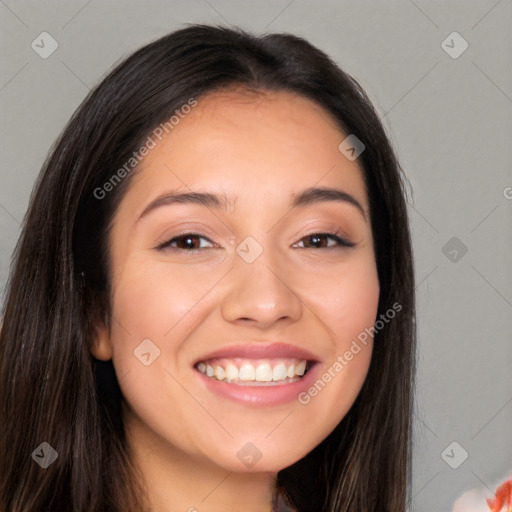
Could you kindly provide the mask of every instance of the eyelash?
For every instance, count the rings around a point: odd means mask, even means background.
[[[180,239],[188,237],[198,237],[207,240],[211,243],[213,243],[209,238],[198,233],[190,232],[186,232],[180,234],[165,242],[156,247],[157,250],[165,251],[183,251],[194,254],[206,248],[190,249],[183,249],[171,246],[172,243]],[[346,239],[338,232],[332,233],[322,232],[308,234],[299,241],[303,240],[306,238],[323,236],[335,240],[336,244],[335,246],[316,248],[319,249],[328,249],[326,250],[334,249],[351,248],[355,246],[356,244]],[[306,247],[303,249],[312,249]]]

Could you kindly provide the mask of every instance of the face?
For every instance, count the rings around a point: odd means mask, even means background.
[[[360,164],[347,158],[337,147],[346,137],[328,113],[311,101],[289,92],[253,93],[232,90],[213,93],[203,98],[148,154],[134,177],[115,215],[109,239],[112,269],[112,319],[110,332],[101,325],[92,352],[100,359],[112,359],[124,398],[126,420],[140,440],[147,439],[158,453],[178,454],[234,471],[277,471],[299,460],[331,433],[355,401],[366,376],[372,353],[372,338],[364,344],[353,340],[376,321],[379,288],[366,189]],[[178,199],[171,194],[189,194]]]

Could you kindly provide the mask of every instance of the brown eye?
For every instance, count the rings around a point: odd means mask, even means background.
[[[307,241],[304,248],[328,249],[333,248],[340,247],[353,247],[355,244],[335,234],[329,233],[315,233],[307,236],[302,239],[302,241]],[[329,245],[328,239],[334,240],[335,243]]]
[[[157,249],[162,250],[166,249],[169,250],[181,250],[189,252],[193,252],[206,248],[208,247],[201,247],[201,243],[200,240],[206,240],[211,243],[212,243],[209,239],[205,237],[195,233],[184,233],[173,238],[157,247]]]

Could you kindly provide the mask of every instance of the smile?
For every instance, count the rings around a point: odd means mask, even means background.
[[[216,358],[205,361],[201,361],[196,365],[196,369],[204,375],[212,379],[223,382],[244,386],[271,386],[287,384],[299,381],[307,372],[313,364],[304,359],[288,358],[264,359],[232,358]]]

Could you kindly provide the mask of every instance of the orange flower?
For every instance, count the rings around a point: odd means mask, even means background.
[[[493,499],[487,499],[487,503],[491,512],[512,512],[512,479],[505,482],[499,486]],[[502,507],[506,507],[505,509]]]

